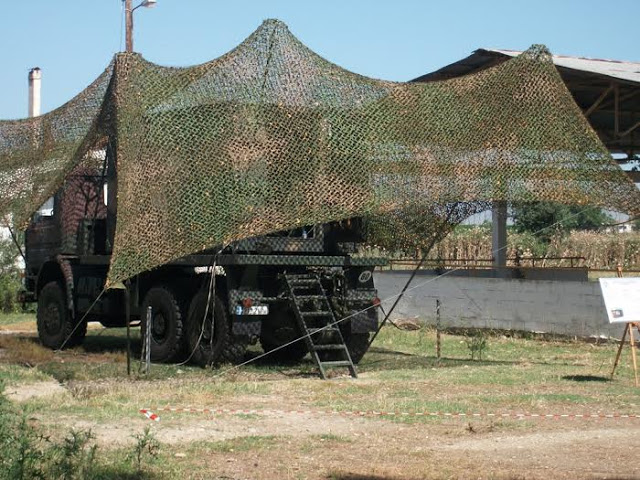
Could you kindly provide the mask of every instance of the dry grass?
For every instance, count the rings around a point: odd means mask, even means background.
[[[229,366],[216,370],[170,365],[153,365],[149,378],[138,374],[135,362],[132,377],[126,377],[125,342],[121,331],[90,331],[84,347],[56,354],[39,347],[32,337],[1,336],[0,377],[14,390],[36,381],[54,379],[64,385],[64,394],[30,397],[21,404],[28,416],[52,433],[72,427],[93,429],[107,455],[122,455],[148,421],[138,413],[139,407],[185,406],[267,410],[392,410],[405,411],[577,413],[596,412],[636,413],[639,405],[626,350],[616,381],[606,380],[615,354],[616,344],[593,345],[576,342],[490,336],[484,361],[471,361],[463,335],[443,334],[443,359],[435,359],[435,333],[430,330],[402,331],[386,327],[360,366],[360,378],[355,380],[339,375],[329,381],[319,380],[309,359],[297,365],[252,364],[239,370]],[[327,415],[219,415],[158,411],[162,421],[151,425],[162,443],[161,458],[153,471],[157,478],[352,479],[492,478],[595,478],[619,474],[619,465],[635,465],[634,453],[640,446],[633,421],[556,421],[477,418],[471,420],[412,417],[359,418]],[[622,440],[617,435],[626,435],[629,450],[611,448]],[[594,475],[588,462],[596,458],[600,469]]]
[[[11,335],[0,335],[0,360],[4,363],[9,363],[32,367],[53,361],[54,357],[54,352],[50,349],[44,347],[34,338],[19,337]]]
[[[21,313],[15,313],[13,314],[4,314],[0,315],[0,334],[5,333],[13,333],[17,332],[24,333],[36,333],[36,326],[35,317],[33,314]]]
[[[640,232],[620,233],[612,233],[581,231],[575,231],[566,236],[554,237],[549,245],[545,245],[530,234],[509,233],[508,237],[507,258],[514,259],[517,251],[529,251],[533,257],[585,257],[584,261],[574,261],[574,265],[585,266],[594,269],[614,269],[618,263],[626,269],[640,269]],[[492,259],[491,234],[490,228],[478,226],[471,228],[461,228],[457,229],[436,245],[428,258],[453,260],[462,259]],[[535,266],[568,267],[572,263],[568,260],[538,260]],[[529,266],[531,262],[523,258],[522,265]]]

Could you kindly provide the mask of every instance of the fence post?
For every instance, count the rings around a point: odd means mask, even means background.
[[[145,343],[145,374],[149,374],[150,370],[150,358],[151,336],[151,331],[153,318],[152,311],[152,307],[148,306],[146,314],[146,328],[144,333]]]
[[[439,361],[441,357],[441,334],[440,330],[441,326],[441,317],[440,310],[441,304],[439,299],[436,299],[436,356]]]
[[[125,308],[126,330],[126,339],[127,361],[127,375],[130,376],[131,374],[131,347],[130,324],[130,319],[131,315],[130,308],[130,289],[129,291],[130,282],[126,281],[124,285]]]

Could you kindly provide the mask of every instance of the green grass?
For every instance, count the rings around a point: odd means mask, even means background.
[[[36,321],[35,314],[31,313],[13,313],[9,314],[0,314],[0,332],[13,331],[32,332],[34,336],[36,332]]]
[[[252,451],[260,451],[272,448],[276,445],[278,437],[269,435],[263,436],[251,435],[253,436],[244,436],[222,441],[210,442],[192,442],[189,446],[188,453],[203,455],[214,453],[247,452]]]
[[[343,410],[483,412],[513,410],[545,412],[552,410],[563,411],[576,408],[586,410],[628,411],[638,403],[629,363],[623,357],[615,381],[607,380],[616,350],[616,344],[593,345],[579,342],[555,341],[487,336],[488,346],[482,361],[471,361],[464,336],[447,334],[442,336],[442,359],[435,358],[435,334],[432,330],[402,331],[393,328],[384,328],[371,351],[365,356],[359,367],[362,380],[335,379],[327,382],[318,380],[312,363],[308,358],[298,365],[283,366],[260,363],[241,368],[225,366],[212,370],[189,366],[153,365],[149,376],[139,374],[137,361],[132,364],[133,376],[127,377],[124,329],[90,330],[83,347],[53,355],[35,343],[29,343],[34,362],[12,363],[0,357],[0,378],[11,385],[54,379],[66,385],[69,394],[54,405],[46,398],[35,398],[25,403],[25,409],[34,412],[44,409],[63,415],[80,417],[89,416],[106,421],[114,416],[137,418],[139,407],[160,405],[234,407],[241,398],[242,408],[256,408],[261,399],[280,396],[293,406],[304,404],[314,408]],[[138,349],[137,335],[133,342],[134,352]]]
[[[38,382],[52,379],[49,375],[35,368],[25,368],[24,366],[12,364],[6,364],[0,363],[0,381],[10,384],[24,384]]]
[[[226,365],[214,370],[188,366],[152,364],[150,376],[138,374],[139,340],[134,331],[132,375],[126,375],[126,342],[124,329],[90,329],[84,346],[56,354],[40,346],[32,335],[0,335],[0,383],[7,384],[7,391],[47,380],[61,382],[66,389],[52,396],[32,397],[19,405],[28,418],[54,420],[42,425],[47,433],[66,432],[70,424],[122,425],[123,439],[132,444],[131,431],[138,434],[147,422],[138,410],[143,407],[184,406],[245,409],[436,412],[525,413],[636,413],[640,405],[626,346],[614,381],[608,379],[617,347],[615,343],[595,345],[572,341],[509,337],[499,334],[487,336],[488,347],[481,361],[471,361],[465,335],[442,335],[442,359],[436,359],[434,330],[402,331],[386,326],[359,366],[359,379],[340,376],[327,381],[320,380],[309,358],[296,365],[281,365],[260,361],[241,368]],[[336,430],[292,436],[272,428],[277,419],[259,414],[242,414],[226,420],[235,425],[240,421],[238,437],[217,441],[193,441],[161,446],[158,456],[148,460],[142,477],[127,458],[133,447],[101,445],[95,478],[180,478],[184,477],[209,478],[213,468],[230,475],[235,463],[223,468],[229,458],[245,466],[244,476],[250,478],[275,456],[320,458],[328,452],[359,451],[363,437]],[[371,434],[382,434],[388,429],[423,429],[431,435],[480,435],[496,431],[509,432],[537,431],[543,423],[510,419],[480,419],[454,420],[441,417],[364,417],[371,425]],[[158,411],[162,418],[157,431],[206,425],[216,431],[216,421],[227,422],[216,416]],[[11,321],[0,316],[0,325]],[[304,432],[304,419],[297,419]]]
[[[31,323],[35,329],[35,315],[32,313],[11,313],[9,314],[0,314],[0,326],[6,326],[25,323]]]

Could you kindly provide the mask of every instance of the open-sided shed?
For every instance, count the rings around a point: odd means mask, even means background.
[[[591,125],[607,148],[614,154],[623,154],[627,156],[619,159],[619,163],[625,163],[640,151],[640,63],[616,60],[597,59],[558,55],[552,55],[552,60],[569,91]],[[472,74],[500,64],[522,53],[522,51],[480,48],[467,57],[415,79],[414,82],[427,82],[440,81]],[[629,171],[628,174],[636,183],[640,182],[640,171]]]
[[[615,60],[594,59],[559,55],[551,55],[552,60],[566,86],[588,121],[603,143],[621,165],[635,162],[634,158],[640,151],[640,63]],[[521,51],[480,48],[467,57],[413,80],[418,83],[438,82],[468,76],[499,65],[521,54]],[[493,209],[493,239],[494,265],[500,267],[506,266],[506,228],[507,208],[505,202],[495,202]],[[640,170],[627,170],[627,175],[636,183],[640,182]]]

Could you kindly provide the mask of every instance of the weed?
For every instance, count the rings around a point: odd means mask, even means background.
[[[487,337],[485,333],[478,330],[465,340],[472,361],[477,359],[481,362],[483,354],[488,348]]]
[[[43,474],[41,465],[44,454],[43,450],[37,446],[45,439],[35,433],[28,423],[25,414],[20,415],[2,393],[4,389],[4,383],[0,382],[0,453],[0,479],[42,478]]]
[[[151,431],[151,426],[146,426],[142,434],[138,434],[133,436],[136,442],[133,452],[131,452],[129,458],[134,461],[136,470],[140,474],[143,470],[143,462],[148,458],[149,463],[157,459],[160,448],[160,444]]]
[[[31,423],[27,415],[11,404],[2,393],[4,384],[0,380],[0,480],[47,479],[61,479],[70,480],[112,478],[135,479],[150,478],[148,473],[142,469],[143,451],[152,453],[154,457],[157,452],[157,443],[147,430],[138,443],[137,455],[138,465],[137,471],[132,471],[130,465],[122,463],[120,459],[115,457],[107,462],[98,458],[98,448],[92,441],[94,437],[91,431],[72,430],[63,438],[59,440],[43,435],[37,426]]]
[[[0,463],[1,469],[0,478],[12,479],[43,478],[45,473],[42,468],[45,452],[41,445],[49,440],[35,432],[28,423],[25,415],[21,415],[20,420],[16,423],[16,413],[7,411],[5,407],[0,415],[0,448],[3,453]]]
[[[49,454],[51,457],[49,474],[50,478],[77,479],[91,478],[95,467],[96,454],[97,448],[96,444],[90,445],[90,441],[95,438],[91,431],[81,431],[71,430],[67,436],[63,439],[61,444],[52,444]]]

